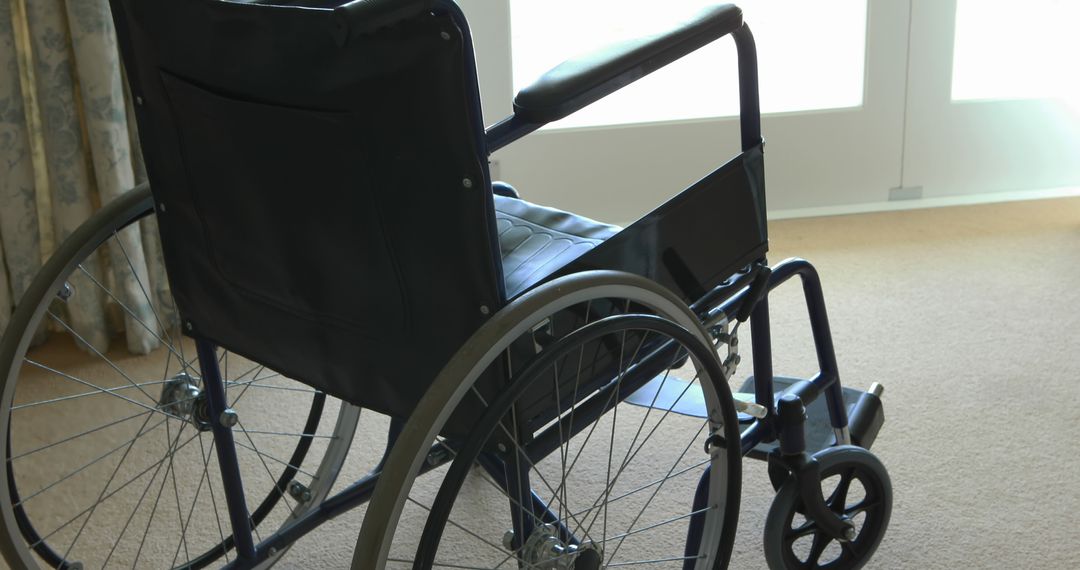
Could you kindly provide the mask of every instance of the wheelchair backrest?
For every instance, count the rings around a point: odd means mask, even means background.
[[[468,31],[457,9],[431,10],[430,2],[383,0],[348,3],[388,7],[371,26],[333,1],[234,3],[216,0],[111,0],[120,46],[136,107],[138,127],[158,214],[170,284],[182,316],[191,333],[355,403],[405,416],[435,374],[471,333],[504,302],[480,108]]]

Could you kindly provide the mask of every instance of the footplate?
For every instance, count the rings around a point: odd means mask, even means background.
[[[879,389],[874,389],[877,393],[866,392],[845,386],[842,391],[853,443],[869,449],[884,420],[884,415],[878,397],[880,393]],[[804,426],[804,433],[807,453],[812,454],[835,444],[835,437],[829,417],[824,394],[805,407],[807,416]],[[784,377],[774,377],[774,389],[776,398],[780,398],[788,388],[803,379]],[[769,443],[761,443],[750,452],[751,456],[762,457],[767,456],[778,444],[774,441]],[[755,389],[754,377],[750,376],[743,384],[740,391],[753,394]]]

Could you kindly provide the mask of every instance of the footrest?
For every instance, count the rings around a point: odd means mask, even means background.
[[[807,452],[812,454],[823,449],[834,445],[835,437],[829,417],[824,394],[806,406],[805,439]],[[846,387],[842,389],[844,403],[850,417],[853,408],[864,392],[857,389]],[[799,378],[779,377],[774,377],[773,385],[777,399],[792,385],[803,380]],[[767,455],[779,444],[774,441],[769,443],[762,443],[755,447],[752,454],[759,454]],[[752,375],[743,384],[740,391],[753,394],[755,390],[755,381]]]
[[[624,400],[628,403],[643,407],[670,411],[679,414],[693,417],[706,418],[708,414],[703,393],[700,384],[665,374],[651,380]],[[753,394],[733,393],[734,403],[742,424],[744,416],[751,421],[755,418],[764,418],[767,412],[765,407],[757,405],[754,401]]]

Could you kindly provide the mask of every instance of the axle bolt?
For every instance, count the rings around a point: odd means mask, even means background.
[[[70,283],[71,282],[64,282],[57,294],[58,298],[66,302],[71,298],[74,293],[74,289]]]
[[[293,480],[289,486],[289,491],[291,496],[298,501],[306,503],[312,499],[312,494],[309,488],[298,481]]]
[[[226,428],[232,428],[239,422],[238,414],[232,408],[226,408],[221,414],[219,418],[219,423]]]
[[[857,535],[857,532],[854,526],[849,526],[843,531],[844,539],[849,542],[855,539]]]

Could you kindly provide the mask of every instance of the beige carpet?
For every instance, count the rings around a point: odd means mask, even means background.
[[[816,263],[823,280],[843,380],[850,386],[865,387],[875,380],[885,385],[886,424],[874,448],[891,472],[895,492],[893,516],[887,536],[870,568],[1080,568],[1079,516],[1080,502],[1080,386],[1080,199],[1055,200],[775,222],[771,226],[773,261],[797,254]],[[814,357],[798,286],[792,284],[771,297],[777,374],[805,375],[813,372]],[[279,568],[347,568],[363,509],[332,521],[296,545]],[[764,568],[760,537],[771,495],[763,464],[747,460],[739,532],[732,568]],[[384,419],[371,413],[361,418],[360,433],[376,433],[375,439],[356,443],[341,479],[352,480],[371,466],[374,450],[380,447]],[[282,409],[276,421],[303,422],[302,410]],[[248,404],[275,411],[275,401],[266,397]],[[266,467],[255,463],[249,476],[258,477]],[[72,350],[53,343],[43,351]],[[186,450],[197,458],[203,453],[192,445]],[[59,456],[55,460],[86,461],[77,457]],[[40,469],[56,467],[43,457]],[[249,425],[249,430],[281,427]],[[739,375],[750,373],[747,362]],[[63,418],[45,425],[63,425]]]
[[[822,276],[843,382],[863,389],[875,380],[885,385],[886,424],[873,449],[889,468],[894,488],[893,517],[885,539],[869,569],[1080,569],[1080,303],[1080,199],[1075,198],[773,222],[770,227],[773,261],[796,255],[813,261]],[[780,289],[771,297],[777,374],[804,375],[813,372],[811,341],[797,285]],[[765,569],[760,537],[772,494],[762,463],[746,461],[740,529],[731,568]],[[351,513],[297,544],[280,568],[345,568],[360,521],[359,513]]]

